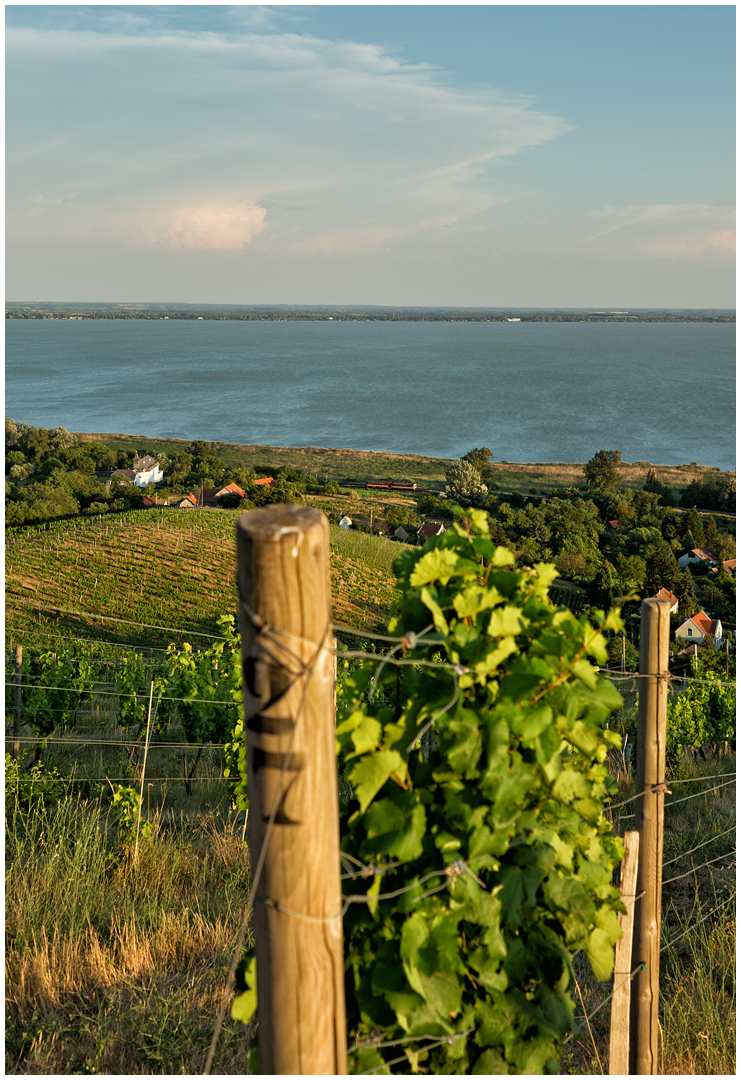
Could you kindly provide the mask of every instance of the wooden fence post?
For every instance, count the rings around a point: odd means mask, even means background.
[[[616,945],[613,990],[611,1009],[609,1075],[627,1075],[629,1067],[631,979],[633,935],[640,839],[640,833],[628,830],[623,837],[625,853],[621,868],[621,899],[627,910],[627,914],[618,916],[623,937]]]
[[[346,1039],[339,847],[339,814],[335,739],[333,658],[330,650],[329,526],[326,517],[314,509],[277,504],[242,514],[237,526],[238,575],[244,694],[245,737],[250,805],[250,848],[254,875],[266,840],[264,863],[257,886],[253,920],[257,966],[260,1068],[262,1074],[329,1075],[346,1074]]]
[[[641,615],[639,702],[637,730],[635,828],[641,834],[637,894],[632,963],[645,965],[636,977],[631,999],[630,1075],[658,1075],[658,1031],[659,969],[664,812],[667,684],[670,616],[669,602],[650,597],[642,602]]]
[[[19,756],[20,746],[21,704],[22,660],[22,654],[23,650],[22,645],[17,645],[15,656],[15,678],[14,701],[14,724],[13,733],[14,737],[12,758],[17,760]]]

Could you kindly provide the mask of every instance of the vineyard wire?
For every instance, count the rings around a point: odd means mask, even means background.
[[[707,795],[709,791],[701,791],[674,801],[670,803],[665,803],[664,809],[667,810],[674,806],[689,800]],[[734,784],[736,780],[730,780],[716,786],[717,789],[723,788],[730,785]],[[621,821],[631,819],[634,815],[621,815],[616,820]]]
[[[194,704],[201,703],[205,704],[231,707],[235,706],[235,701],[221,701],[213,699],[207,699],[187,698],[162,696],[161,700],[168,701],[184,702],[188,704]],[[92,694],[95,688],[80,688],[60,686],[50,686],[35,684],[28,684],[29,689],[41,689],[61,691],[68,693]],[[128,692],[104,690],[99,693],[101,697],[119,697],[130,698],[136,694],[133,690]],[[17,684],[13,682],[5,682],[6,688],[14,688]],[[137,695],[142,696],[145,691],[138,691]]]
[[[415,1053],[422,1053],[446,1044],[451,1045],[464,1038],[469,1038],[474,1029],[451,1036],[443,1036],[438,1038],[417,1050]],[[407,1055],[405,1055],[389,1061],[385,1061],[371,1069],[365,1070],[354,1075],[370,1075],[382,1068],[388,1067],[391,1065],[408,1061]]]
[[[681,859],[707,845],[714,842],[721,837],[731,832],[736,832],[736,825],[719,833],[713,835],[710,839],[703,842],[675,857],[667,861],[663,865],[663,869],[664,869],[673,863]]]
[[[133,620],[120,619],[88,611],[80,611],[11,598],[7,598],[6,603],[25,606],[40,610],[57,611],[66,614],[136,626],[141,628],[158,630],[182,637],[189,635],[206,638],[217,641],[226,641],[227,639],[219,635],[138,622]],[[597,667],[596,670],[610,680],[644,679],[648,678],[668,680],[682,679],[667,672],[653,674],[641,674],[635,673],[625,676],[608,669]],[[406,638],[372,634],[364,631],[356,631],[333,623],[329,629],[353,633],[355,636],[372,638],[402,645]],[[373,659],[376,663],[384,659],[376,655],[353,650],[338,651],[328,646],[323,646],[326,650],[341,657]],[[735,687],[736,682],[713,679],[688,679],[684,681],[705,685]],[[415,664],[430,665],[434,662],[422,661],[401,661],[389,659],[385,661],[396,665],[407,664]],[[270,628],[274,633],[303,640],[300,636],[274,628]],[[439,639],[428,639],[428,644],[443,644]],[[434,663],[434,667],[441,667],[446,665]]]
[[[711,782],[717,779],[737,775],[735,770],[731,772],[715,774],[714,776],[710,776],[694,778],[673,779],[670,782],[674,785],[682,783],[696,783]]]
[[[97,740],[84,737],[75,738],[71,736],[64,738],[49,737],[43,736],[19,736],[20,742],[34,744],[41,742],[45,744],[66,744],[72,746],[110,746],[122,748],[128,748],[138,743],[140,739],[132,737],[128,739],[114,740]],[[218,742],[210,743],[165,742],[157,743],[150,742],[149,747],[150,751],[154,749],[170,749],[174,750],[191,749],[202,745],[223,751],[224,747],[223,743]],[[5,741],[13,740],[13,734],[5,734]],[[54,710],[58,711],[69,711],[67,710]]]
[[[606,668],[596,667],[597,671],[610,681],[632,681],[642,679],[659,679],[667,681],[681,681],[685,683],[689,683],[722,687],[736,687],[736,682],[717,679],[704,679],[692,678],[673,674],[668,671],[662,673],[652,674],[629,673],[623,674]]]
[[[707,920],[711,915],[725,907],[735,898],[736,893],[734,892],[722,902],[686,929],[683,932],[661,947],[660,953],[671,947],[697,927]]]
[[[633,979],[645,966],[642,962],[638,967],[617,986],[608,997],[587,1016],[585,1016],[584,1021],[578,1025],[580,1031],[584,1029],[584,1024],[588,1024],[598,1012],[602,1010],[622,987]],[[572,1032],[564,1039],[564,1046],[575,1037]]]
[[[136,626],[141,628],[158,630],[182,636],[186,635],[207,638],[211,640],[228,640],[221,635],[205,633],[187,629],[179,629],[152,624],[147,624],[131,620],[117,618],[90,611],[77,611],[52,605],[47,605],[40,603],[22,600],[10,597],[5,599],[7,604],[14,604],[27,607],[42,611],[54,611],[64,614],[122,624]]]
[[[695,873],[705,867],[720,861],[722,859],[728,858],[736,854],[735,850],[733,850],[717,857],[697,866],[686,872],[669,879],[662,880],[662,886],[666,885]]]

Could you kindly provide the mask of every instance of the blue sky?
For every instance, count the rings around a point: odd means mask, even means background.
[[[6,7],[7,299],[202,302],[627,307],[730,307],[735,305],[735,10],[734,6],[332,6],[23,6]]]

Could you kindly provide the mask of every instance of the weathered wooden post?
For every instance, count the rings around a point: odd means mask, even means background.
[[[253,917],[257,971],[261,1074],[346,1074],[346,1040],[339,848],[339,814],[335,747],[334,680],[330,617],[329,526],[325,516],[310,508],[274,504],[243,514],[237,525],[238,574],[244,693],[245,736],[250,806],[250,849],[255,877],[264,854]]]
[[[17,645],[15,656],[15,677],[14,700],[14,724],[13,733],[14,737],[12,757],[16,760],[19,758],[20,745],[21,703],[22,663],[22,654],[23,650],[22,645]]]
[[[629,1067],[631,985],[632,961],[632,952],[638,866],[640,843],[640,833],[628,830],[623,837],[625,853],[621,868],[621,899],[628,912],[618,917],[623,936],[617,944],[615,953],[614,986],[611,1008],[609,1075],[627,1075]]]
[[[635,827],[640,834],[640,852],[638,873],[636,910],[632,962],[635,968],[640,962],[645,967],[637,974],[631,998],[630,1073],[638,1075],[658,1075],[658,1028],[659,974],[665,778],[666,712],[670,611],[668,601],[651,598],[643,600],[641,608],[640,676],[637,736]]]

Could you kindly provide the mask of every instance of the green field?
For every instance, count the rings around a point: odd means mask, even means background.
[[[159,647],[192,634],[218,635],[217,618],[237,611],[234,532],[239,511],[182,510],[146,510],[87,524],[14,538],[6,548],[6,637],[20,643],[47,635],[99,638],[111,641]],[[331,528],[330,566],[335,620],[356,629],[376,630],[383,629],[395,596],[391,564],[404,548],[386,538]],[[95,616],[123,618],[141,626],[105,620]],[[77,614],[54,613],[51,607],[64,607]]]

